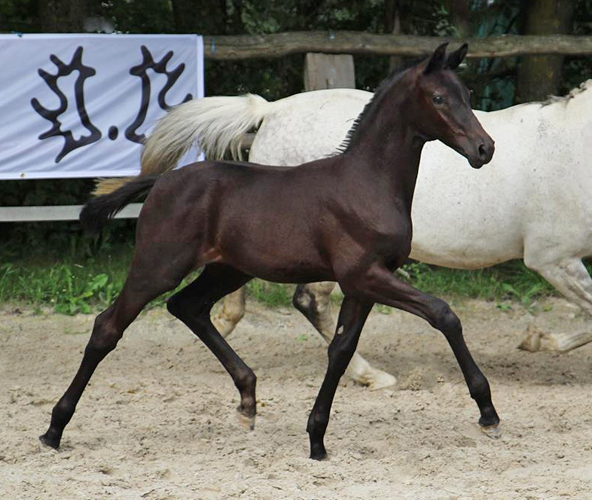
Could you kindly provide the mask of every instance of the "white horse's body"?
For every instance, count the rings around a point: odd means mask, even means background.
[[[493,162],[478,171],[467,168],[466,161],[453,151],[438,142],[428,143],[424,148],[412,212],[414,229],[411,257],[422,262],[460,269],[476,269],[519,258],[549,281],[566,297],[592,315],[592,281],[581,261],[582,257],[592,255],[592,128],[592,90],[590,81],[568,96],[547,104],[536,103],[521,105],[490,113],[476,112],[479,121],[497,143]],[[224,149],[238,151],[243,133],[251,127],[260,125],[250,151],[249,160],[256,163],[291,166],[333,154],[372,94],[364,91],[340,89],[304,93],[273,102],[254,96],[208,98],[183,104],[160,122],[146,144],[142,164],[142,175],[162,172],[173,167],[180,156],[199,137],[202,148],[217,155]],[[592,341],[592,333],[553,334],[529,338],[523,345],[532,351],[541,348],[565,351]],[[372,370],[364,360],[356,356],[352,362],[356,377],[376,386],[387,385],[388,380],[376,381],[383,373]],[[241,316],[242,298],[237,304],[228,303],[217,321],[229,333]],[[326,339],[332,336],[332,324],[326,307],[315,325]],[[327,303],[327,294],[331,287],[309,288],[318,308]]]

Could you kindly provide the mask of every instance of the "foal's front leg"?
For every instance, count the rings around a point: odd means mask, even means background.
[[[329,344],[333,338],[334,320],[331,313],[330,293],[335,287],[335,282],[319,282],[302,285],[298,285],[294,294],[293,301],[294,306],[303,314],[326,341]],[[357,382],[368,387],[372,390],[378,390],[396,385],[396,378],[390,374],[374,367],[358,353],[354,353],[347,370],[348,374]]]
[[[471,397],[477,402],[481,415],[479,422],[484,432],[492,437],[499,436],[498,428],[499,418],[492,403],[489,383],[473,359],[464,340],[460,320],[452,311],[446,302],[440,299],[424,293],[395,278],[391,271],[380,265],[374,265],[362,275],[350,276],[346,282],[340,283],[345,293],[370,301],[377,302],[409,312],[427,320],[432,326],[443,333],[454,353],[466,381]]]
[[[310,457],[317,460],[323,460],[327,455],[323,439],[328,424],[331,407],[339,381],[346,369],[356,349],[361,331],[373,304],[345,296],[338,319],[336,333],[329,347],[328,353],[329,361],[327,372],[311,413],[308,420],[307,431],[309,435],[311,448]]]

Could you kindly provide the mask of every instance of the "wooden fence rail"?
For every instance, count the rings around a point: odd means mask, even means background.
[[[0,222],[22,222],[45,221],[61,221],[78,220],[82,205],[62,205],[58,206],[31,206],[9,207],[0,207]],[[140,212],[142,205],[141,203],[131,203],[114,216],[117,218],[137,218]]]
[[[289,32],[266,35],[204,36],[204,54],[206,59],[215,60],[240,60],[256,58],[275,58],[297,53],[313,52],[376,55],[423,56],[434,50],[445,39],[438,37],[430,37],[345,31],[309,31],[305,32]],[[449,39],[454,47],[465,40],[469,45],[468,58],[497,57],[508,57],[526,55],[561,54],[566,55],[592,55],[592,36],[556,35],[541,36],[506,35],[483,38]]]

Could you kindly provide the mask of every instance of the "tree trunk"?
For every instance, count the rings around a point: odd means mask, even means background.
[[[454,26],[457,30],[460,38],[465,38],[469,36],[470,32],[470,2],[463,0],[446,0],[446,5],[449,11],[451,12]]]
[[[385,5],[385,33],[398,35],[402,33],[401,24],[401,16],[399,0],[386,0]],[[398,70],[403,66],[404,61],[401,56],[390,56],[389,61],[389,72],[393,73]]]
[[[518,84],[516,98],[517,102],[540,101],[558,93],[561,80],[562,67],[564,56],[559,55],[551,56],[535,56],[523,58],[518,68]],[[573,13],[573,0],[538,0],[529,3],[525,31],[526,35],[568,34],[572,31]]]

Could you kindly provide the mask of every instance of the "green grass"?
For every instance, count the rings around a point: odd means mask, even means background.
[[[55,312],[66,314],[93,313],[111,303],[123,285],[131,261],[133,250],[131,245],[119,245],[92,251],[85,250],[80,257],[74,251],[63,257],[38,254],[30,255],[0,254],[0,303],[23,303],[37,308],[52,307]],[[559,294],[537,274],[527,269],[521,261],[514,261],[490,268],[474,271],[461,271],[414,263],[404,266],[409,278],[402,278],[421,290],[435,295],[456,298],[479,298],[496,302],[502,311],[517,303],[529,308],[539,297]],[[246,287],[250,297],[270,307],[289,306],[295,285],[283,285],[254,280]],[[162,305],[170,293],[152,302],[151,307]],[[381,312],[387,313],[389,308],[379,308]],[[185,282],[191,281],[192,275]]]
[[[292,297],[296,287],[295,285],[281,284],[267,282],[256,279],[247,284],[247,295],[252,298],[265,305],[271,307],[284,307],[292,305]]]
[[[519,302],[528,307],[536,299],[545,296],[560,295],[555,289],[538,274],[526,268],[522,261],[512,261],[494,267],[471,271],[442,268],[419,263],[409,264],[403,268],[410,275],[406,281],[429,294],[469,298],[479,298],[494,301],[510,300]]]
[[[35,255],[8,259],[2,258],[0,268],[0,303],[13,302],[21,302],[35,306],[52,306],[56,312],[67,314],[94,312],[96,305],[104,305],[111,302],[123,285],[132,254],[132,248],[123,245],[112,252],[97,253],[96,257],[79,258],[68,256],[61,259],[54,256]]]

